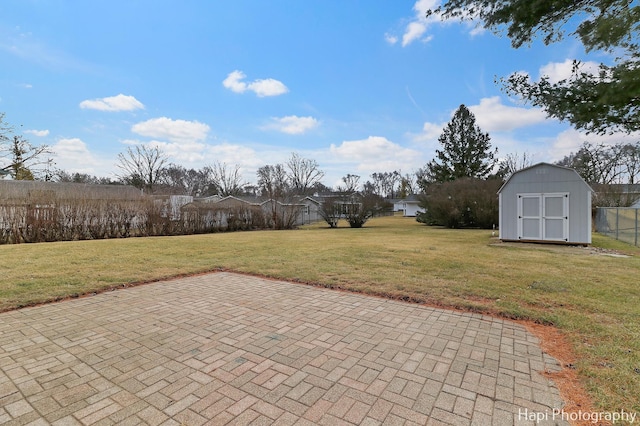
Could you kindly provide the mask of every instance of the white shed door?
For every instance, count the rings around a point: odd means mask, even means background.
[[[518,233],[519,239],[534,240],[542,240],[541,199],[541,194],[523,194],[519,196],[518,210],[519,224],[519,229]]]
[[[568,193],[553,193],[549,194],[518,194],[518,233],[519,239],[526,240],[567,241],[568,237]]]

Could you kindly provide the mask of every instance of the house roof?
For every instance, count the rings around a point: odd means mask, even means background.
[[[568,167],[558,165],[544,162],[542,162],[531,166],[523,168],[513,173],[503,184],[498,191],[498,194],[502,192],[503,190],[516,175],[529,171],[536,168],[545,167],[550,167],[567,171],[572,173],[592,192],[594,192],[592,188],[584,180],[578,173],[575,169]]]
[[[202,199],[197,199],[192,202],[185,204],[182,208],[191,209],[214,209],[220,206],[224,206],[229,204],[234,205],[241,205],[243,204],[248,206],[259,207],[269,203],[275,203],[282,206],[297,206],[302,207],[307,205],[301,202],[307,199],[317,203],[318,202],[309,197],[303,198],[297,203],[285,203],[278,200],[267,198],[240,196],[229,196],[216,200],[206,201]]]
[[[320,205],[322,202],[319,200],[311,196],[305,196],[298,201],[301,203],[303,203],[308,200],[318,205]]]
[[[143,198],[144,196],[140,190],[132,186],[126,185],[108,185],[77,183],[12,180],[0,180],[0,200],[17,199],[26,199],[32,196],[41,196],[43,192],[47,192],[53,195],[57,198],[63,198],[74,199],[81,198],[85,199],[132,200]]]
[[[623,194],[640,194],[640,184],[597,184],[593,186],[599,191],[602,190],[614,190]]]
[[[411,194],[403,198],[389,199],[388,201],[395,204],[396,203],[408,202],[409,203],[418,203],[420,202],[419,198],[417,194]]]

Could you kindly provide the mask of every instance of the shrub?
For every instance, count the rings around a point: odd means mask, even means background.
[[[356,197],[352,197],[348,202],[344,204],[344,216],[351,228],[362,228],[365,223],[372,217],[379,215],[390,205],[379,196],[372,193],[363,193],[365,194],[360,194]]]
[[[488,229],[498,224],[499,213],[498,198],[497,192],[502,184],[500,179],[490,179],[486,180],[471,178],[462,178],[453,181],[440,183],[433,183],[428,186],[420,204],[424,212],[417,215],[417,221],[430,225],[438,225],[450,228],[484,228]]]

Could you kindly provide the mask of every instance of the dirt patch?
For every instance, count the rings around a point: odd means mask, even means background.
[[[543,351],[556,359],[563,367],[561,371],[557,372],[540,372],[546,377],[554,381],[560,392],[562,398],[566,404],[563,408],[566,413],[591,412],[596,411],[579,378],[574,365],[576,358],[571,345],[567,340],[566,336],[553,326],[548,326],[525,321],[518,321],[540,340],[540,345]],[[571,423],[574,425],[580,426],[593,425],[593,421],[584,420]],[[607,425],[611,424],[603,421],[597,423],[600,425]]]
[[[488,245],[496,247],[509,247],[533,250],[539,250],[558,253],[578,255],[602,255],[616,257],[630,257],[629,255],[616,250],[590,246],[573,245],[563,244],[535,243],[505,242],[496,239],[496,241],[493,241]]]

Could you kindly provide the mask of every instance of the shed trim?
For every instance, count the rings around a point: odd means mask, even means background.
[[[503,184],[498,191],[499,195],[515,175],[529,170],[535,168],[542,166],[547,166],[570,171],[576,174],[579,179],[587,186],[592,193],[595,192],[591,187],[580,175],[576,170],[572,168],[544,162],[542,162],[519,170],[511,174],[507,180]]]
[[[569,192],[555,192],[553,193],[517,193],[518,201],[517,207],[518,211],[517,231],[519,240],[524,241],[536,240],[543,241],[567,242],[569,235]],[[559,199],[560,203],[552,201]]]

